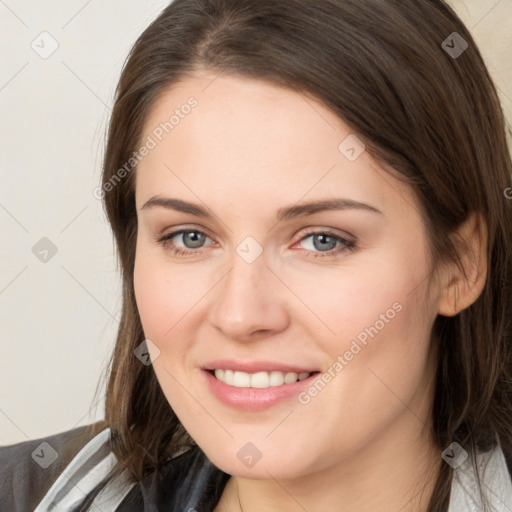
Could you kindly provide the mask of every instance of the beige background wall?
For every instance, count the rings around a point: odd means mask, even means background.
[[[502,104],[510,124],[512,121],[512,0],[451,0],[447,1],[455,10],[469,29],[481,50],[487,65],[496,83]]]
[[[99,182],[104,131],[115,84],[128,49],[142,30],[168,2],[163,0],[84,0],[35,2],[27,0],[0,1],[0,39],[2,58],[0,73],[0,153],[1,157],[0,226],[2,237],[0,268],[0,444],[9,444],[66,430],[102,418],[102,387],[97,405],[92,403],[97,382],[113,343],[120,309],[120,295],[110,234],[100,204],[91,193]],[[454,0],[452,4],[472,30],[499,88],[504,107],[512,120],[512,0]],[[42,258],[48,250],[46,263],[33,254],[34,245]]]

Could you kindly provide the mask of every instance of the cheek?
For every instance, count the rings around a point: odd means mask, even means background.
[[[328,357],[327,367],[323,370],[334,376],[327,401],[334,403],[343,395],[343,404],[351,404],[353,417],[367,418],[363,410],[375,409],[375,418],[383,419],[402,405],[396,395],[406,400],[411,398],[426,374],[432,315],[434,304],[425,304],[428,266],[420,243],[414,254],[398,248],[394,251],[384,251],[370,263],[366,262],[356,265],[349,271],[343,270],[337,277],[331,268],[329,274],[316,273],[315,278],[296,280],[300,285],[299,293],[306,297],[308,306],[322,322],[322,326],[316,321],[300,323],[302,327],[309,331],[309,339],[316,339]],[[316,402],[321,407],[322,399]]]
[[[330,368],[335,377],[325,396],[325,403],[340,403],[340,422],[347,427],[347,435],[351,435],[350,423],[344,423],[347,416],[361,425],[361,434],[378,430],[395,418],[405,405],[414,402],[416,393],[422,393],[427,390],[423,385],[429,374],[428,362],[431,321],[428,311],[432,305],[425,304],[428,266],[421,252],[416,258],[407,259],[397,253],[391,258],[376,260],[375,265],[367,265],[361,272],[343,280],[344,286],[331,294],[331,301],[325,300],[321,302],[326,319],[337,333],[335,337],[325,337],[327,350],[333,359]],[[318,400],[315,407],[321,408],[323,400]]]
[[[166,264],[162,257],[143,247],[137,252],[134,270],[134,288],[137,306],[145,337],[153,342],[158,348],[158,353],[153,345],[148,345],[154,370],[162,391],[173,410],[181,417],[186,416],[188,410],[195,405],[187,401],[188,395],[184,394],[179,382],[183,382],[188,346],[188,342],[180,343],[179,339],[186,340],[187,321],[190,317],[186,315],[198,300],[201,292],[184,272],[170,271],[170,265]]]
[[[175,414],[179,417],[189,432],[200,437],[205,435],[201,430],[197,433],[194,428],[197,420],[204,412],[199,403],[190,399],[190,394],[184,391],[183,384],[189,376],[187,372],[187,357],[190,347],[190,334],[196,330],[190,323],[192,316],[191,311],[205,291],[198,289],[198,280],[191,279],[194,276],[175,268],[171,273],[170,266],[161,257],[141,248],[136,257],[134,272],[134,287],[137,306],[145,337],[151,340],[158,348],[158,353],[153,346],[147,345],[151,355],[152,365],[161,390]]]
[[[194,280],[192,276],[176,267],[171,271],[171,267],[162,256],[142,248],[137,252],[134,269],[134,290],[139,313],[145,334],[149,338],[153,338],[161,344],[165,340],[170,339],[175,327],[199,300],[204,291],[198,288],[198,280]]]
[[[421,249],[422,245],[418,244],[416,251],[412,254],[401,247],[373,251],[368,257],[354,258],[341,263],[339,267],[318,268],[313,272],[300,268],[292,272],[287,272],[286,281],[292,283],[296,295],[301,298],[309,310],[300,322],[302,327],[310,330],[311,339],[322,339],[329,344],[331,355],[348,349],[352,340],[359,339],[363,344],[381,333],[393,331],[394,335],[389,344],[399,343],[410,335],[409,331],[424,332],[427,326],[420,323],[420,318],[429,306],[425,304],[425,277],[428,273],[428,264]]]
[[[134,289],[137,306],[144,330],[145,336],[151,339],[160,339],[170,326],[169,309],[168,311],[167,304],[170,299],[169,294],[170,289],[166,284],[164,279],[158,277],[159,273],[157,268],[149,263],[142,254],[137,256],[134,271]]]

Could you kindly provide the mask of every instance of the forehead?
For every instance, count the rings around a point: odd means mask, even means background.
[[[319,102],[308,97],[304,94],[265,81],[239,76],[203,74],[184,80],[163,91],[151,110],[145,124],[144,132],[149,133],[172,119],[172,131],[163,135],[167,139],[181,140],[186,137],[190,144],[200,141],[203,148],[223,154],[227,151],[238,156],[237,161],[245,156],[252,159],[256,150],[259,154],[259,160],[272,154],[272,161],[284,155],[288,157],[291,149],[301,157],[319,148],[319,142],[324,139],[323,150],[329,147],[332,155],[337,153],[336,139],[345,132],[350,132],[336,116]],[[192,97],[197,104],[191,110],[186,106]],[[233,143],[241,140],[245,141],[242,146]]]
[[[346,157],[347,144],[358,152],[363,150],[349,126],[318,100],[304,94],[260,80],[236,76],[216,75],[207,73],[188,78],[163,91],[153,106],[145,122],[142,140],[153,139],[156,145],[141,161],[137,170],[137,207],[150,196],[178,190],[191,199],[214,196],[252,198],[268,205],[275,201],[298,201],[305,196],[310,199],[341,194],[355,200],[372,200],[383,208],[388,204],[396,203],[397,195],[408,201],[412,200],[408,187],[393,178],[365,151],[354,161]]]

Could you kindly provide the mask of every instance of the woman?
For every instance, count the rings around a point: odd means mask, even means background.
[[[94,194],[102,199],[117,242],[123,280],[123,313],[109,375],[105,422],[1,449],[3,499],[8,510],[102,510],[259,511],[263,510],[412,511],[512,510],[512,430],[511,322],[512,242],[511,163],[502,111],[495,89],[473,39],[452,10],[439,0],[323,0],[319,1],[175,0],[144,32],[131,51],[119,83],[107,141],[102,185]]]

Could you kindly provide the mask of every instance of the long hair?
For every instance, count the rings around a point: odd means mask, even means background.
[[[457,247],[452,233],[474,212],[482,214],[488,229],[488,267],[485,287],[477,301],[454,317],[436,317],[431,342],[438,354],[433,413],[434,439],[442,450],[455,440],[470,453],[474,469],[477,450],[488,451],[499,442],[508,460],[512,459],[512,214],[511,161],[507,140],[507,127],[496,89],[473,38],[452,9],[440,0],[174,0],[137,39],[122,69],[108,131],[102,178],[103,204],[115,238],[123,288],[122,316],[108,372],[105,421],[112,431],[112,447],[119,462],[112,477],[127,468],[134,482],[159,469],[178,450],[194,444],[164,396],[151,365],[143,365],[133,352],[145,339],[134,296],[133,276],[137,233],[135,194],[136,153],[141,144],[142,128],[151,108],[165,89],[199,69],[265,80],[316,97],[339,116],[365,144],[367,151],[413,187],[428,234],[429,248],[434,262],[457,259]],[[430,501],[429,512],[448,510],[452,472],[450,465],[442,463]],[[464,52],[457,56],[443,43],[456,32],[468,45]]]

